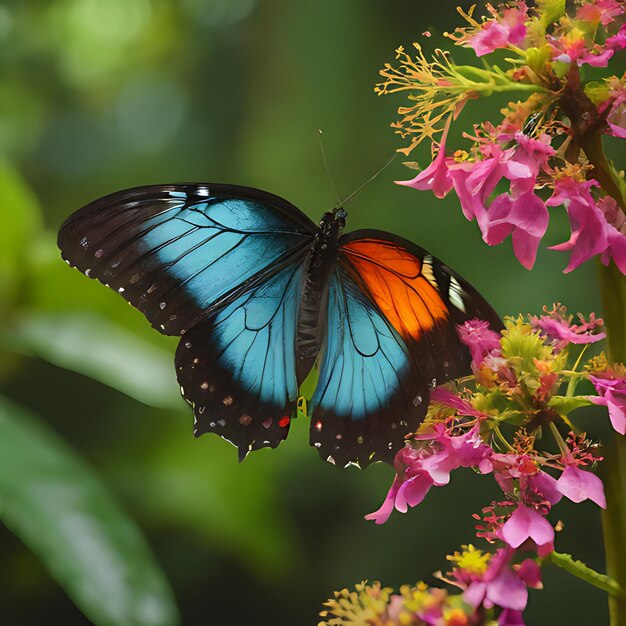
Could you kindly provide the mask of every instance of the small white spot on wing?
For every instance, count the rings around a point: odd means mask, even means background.
[[[449,292],[449,298],[452,304],[464,314],[466,310],[463,298],[464,291],[455,277],[451,275],[450,279]]]
[[[438,284],[433,272],[433,259],[431,255],[426,255],[422,262],[422,272],[423,276],[427,279],[430,284],[437,289],[439,289]]]

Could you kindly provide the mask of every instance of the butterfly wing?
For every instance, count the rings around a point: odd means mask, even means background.
[[[194,408],[194,433],[198,436],[206,432],[216,433],[238,447],[240,460],[251,450],[267,446],[275,447],[287,436],[291,417],[295,409],[298,391],[296,371],[295,338],[298,306],[304,272],[303,260],[297,260],[276,273],[191,329],[181,338],[175,360],[178,379],[184,397]]]
[[[89,204],[70,216],[60,229],[58,243],[64,259],[87,275],[111,287],[144,313],[153,326],[165,334],[182,334],[201,320],[265,279],[268,273],[288,264],[308,246],[315,231],[313,223],[295,207],[279,197],[253,189],[228,185],[183,184],[140,187],[112,194]]]
[[[415,431],[427,410],[429,389],[448,380],[470,373],[470,352],[459,340],[455,325],[474,318],[485,319],[496,330],[503,328],[499,317],[482,296],[461,277],[423,249],[399,237],[378,231],[358,231],[341,237],[338,269],[329,288],[328,322],[318,386],[312,399],[311,443],[318,447],[323,458],[331,457],[338,464],[355,462],[362,466],[373,460],[392,461],[406,434]]]
[[[395,453],[403,444],[405,434],[416,429],[425,412],[426,404],[418,395],[422,384],[407,347],[391,324],[340,264],[329,284],[326,330],[319,367],[319,380],[310,404],[311,423],[310,443],[317,447],[322,458],[342,467],[352,462],[364,468],[374,459],[392,460]]]
[[[175,357],[176,371],[183,395],[194,408],[195,435],[213,431],[238,446],[241,459],[251,449],[276,445],[286,437],[297,397],[295,358],[295,337],[304,263],[316,226],[295,207],[279,197],[253,189],[223,185],[188,184],[141,187],[116,193],[91,203],[71,216],[60,229],[58,241],[63,257],[72,265],[114,289],[145,314],[154,327],[166,334],[182,335]]]

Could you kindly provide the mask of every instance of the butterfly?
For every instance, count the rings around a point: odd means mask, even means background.
[[[194,434],[215,433],[238,447],[240,461],[252,450],[276,446],[287,437],[299,397],[299,388],[315,364],[320,375],[307,412],[311,416],[310,441],[324,459],[341,466],[352,464],[364,467],[377,459],[391,463],[409,433],[414,433],[426,414],[431,387],[470,373],[470,352],[460,341],[455,326],[475,317],[488,321],[493,329],[501,329],[501,320],[489,304],[468,282],[422,248],[398,236],[373,229],[343,234],[347,213],[342,207],[325,213],[317,226],[298,208],[278,196],[252,188],[220,184],[167,184],[132,188],[100,198],[72,214],[59,230],[58,245],[67,263],[113,289],[144,314],[154,328],[164,334],[181,336],[175,355],[175,368],[182,395],[194,409]]]

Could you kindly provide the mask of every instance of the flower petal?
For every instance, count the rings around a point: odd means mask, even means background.
[[[572,501],[578,503],[590,499],[602,508],[606,508],[606,501],[602,482],[599,477],[592,473],[581,469],[573,465],[566,467],[561,476],[557,481],[558,487],[561,493]]]

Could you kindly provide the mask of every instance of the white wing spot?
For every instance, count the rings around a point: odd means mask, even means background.
[[[459,283],[453,275],[450,278],[449,294],[449,298],[453,305],[462,312],[465,313],[466,311],[464,302],[462,296],[464,292]]]
[[[439,289],[438,284],[433,272],[433,259],[431,255],[426,255],[422,262],[422,273],[423,275],[433,287]]]

